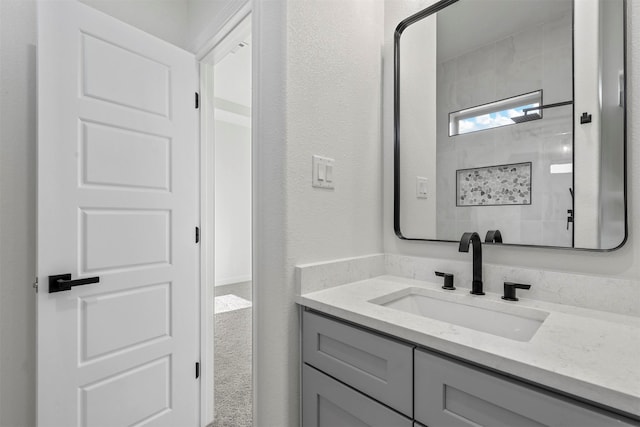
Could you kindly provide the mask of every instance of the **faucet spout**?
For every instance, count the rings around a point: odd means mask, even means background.
[[[462,235],[459,246],[459,252],[469,252],[469,247],[472,246],[473,250],[473,272],[472,289],[470,293],[476,295],[484,295],[483,289],[482,272],[482,249],[481,240],[477,232],[467,232]]]

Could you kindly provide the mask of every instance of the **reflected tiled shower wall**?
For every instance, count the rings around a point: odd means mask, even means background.
[[[487,130],[448,137],[448,113],[543,89],[543,105],[573,100],[572,63],[572,11],[569,2],[558,2],[560,10],[556,17],[454,58],[438,58],[437,127],[437,221],[438,239],[456,240],[463,232],[475,229],[483,235],[488,229],[500,228],[505,242],[560,246],[572,246],[571,229],[567,230],[567,209],[573,208],[569,189],[572,185],[572,173],[550,173],[550,165],[572,163],[572,106],[543,110],[543,119]],[[531,205],[519,206],[502,206],[456,207],[456,170],[532,161],[532,188]]]

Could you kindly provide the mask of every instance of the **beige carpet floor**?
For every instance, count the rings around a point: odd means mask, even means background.
[[[214,355],[215,359],[214,381],[215,409],[214,427],[250,427],[252,422],[252,407],[251,336],[251,307],[219,313],[215,315]]]

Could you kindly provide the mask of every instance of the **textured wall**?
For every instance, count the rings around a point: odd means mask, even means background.
[[[257,366],[256,371],[258,400],[256,410],[259,426],[299,426],[299,324],[297,308],[293,302],[296,290],[294,268],[296,264],[367,254],[381,250],[381,157],[380,134],[382,20],[383,3],[376,0],[341,0],[307,1],[291,0],[278,7],[277,2],[261,2],[260,19],[267,34],[253,34],[261,60],[255,65],[260,79],[269,79],[268,87],[257,85],[260,101],[261,122],[269,125],[255,130],[260,139],[257,145],[258,175],[255,182],[259,200],[257,206],[262,218],[256,218],[264,227],[257,236],[257,250],[270,265],[256,265],[254,272],[261,282],[256,284]],[[335,191],[311,188],[311,158],[314,153],[335,159]],[[284,85],[285,99],[272,95],[278,81]],[[285,171],[283,177],[269,166]],[[285,53],[276,47],[282,43],[286,46]],[[274,187],[283,183],[280,194]],[[284,212],[277,204],[284,200]],[[278,117],[279,110],[284,113],[283,119]],[[279,34],[275,26],[285,29]]]
[[[0,5],[0,426],[30,426],[35,424],[35,294],[31,285],[35,278],[36,224],[36,176],[35,172],[36,146],[36,23],[35,2],[23,0],[1,0]]]
[[[640,26],[640,2],[628,2],[629,9],[628,48],[628,91],[629,95],[628,112],[629,121],[627,138],[628,148],[628,191],[630,235],[626,245],[619,250],[609,253],[599,253],[531,248],[509,248],[487,247],[484,253],[484,259],[488,262],[509,266],[518,266],[579,273],[597,276],[609,276],[640,280],[640,235],[638,231],[636,218],[640,212],[640,151],[640,125],[633,120],[640,110]],[[456,243],[435,243],[399,241],[393,233],[393,146],[392,142],[393,122],[393,109],[392,64],[385,61],[384,112],[384,226],[385,252],[437,258],[467,260],[469,255],[458,253]],[[385,57],[390,59],[393,28],[402,18],[425,5],[399,0],[390,0],[385,3]]]
[[[288,155],[287,174],[290,220],[289,228],[289,249],[296,264],[358,255],[381,249],[382,242],[379,231],[381,224],[380,205],[381,201],[380,109],[382,21],[382,4],[374,0],[289,1],[287,80]],[[311,188],[311,158],[314,153],[335,159],[334,175],[335,190]]]

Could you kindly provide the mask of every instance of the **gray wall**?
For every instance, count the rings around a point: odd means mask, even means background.
[[[436,179],[437,169],[437,103],[432,94],[436,92],[438,66],[436,61],[438,41],[435,16],[430,16],[416,25],[409,26],[402,34],[400,54],[401,58],[400,81],[401,140],[400,161],[401,166],[400,181],[400,224],[403,235],[415,238],[434,238],[437,233],[436,215],[437,201]],[[426,180],[426,196],[417,197],[418,178]]]
[[[249,127],[221,120],[215,120],[215,127],[215,286],[221,285],[251,281],[251,131]]]
[[[79,1],[104,12],[116,18],[184,49],[188,49],[189,39],[188,35],[189,27],[188,0],[138,0],[134,1],[126,0],[79,0]]]
[[[36,218],[35,214],[36,186],[35,164],[36,152],[36,60],[35,3],[30,1],[2,0],[0,4],[0,280],[0,426],[26,426],[35,424],[35,295],[31,285],[35,278]]]
[[[601,222],[600,239],[602,247],[614,247],[618,245],[624,232],[624,198],[621,190],[624,180],[623,169],[617,166],[624,158],[621,141],[624,137],[620,124],[624,123],[624,110],[619,106],[618,91],[619,74],[623,67],[623,51],[622,44],[623,34],[617,23],[621,19],[622,11],[617,2],[605,2],[603,6],[602,23],[604,29],[610,29],[602,39],[603,61],[602,75],[603,77],[601,162],[600,217]]]

